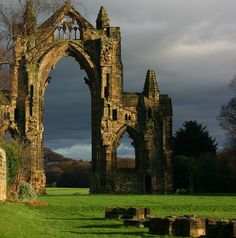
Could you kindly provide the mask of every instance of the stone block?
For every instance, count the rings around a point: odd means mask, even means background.
[[[212,224],[216,224],[220,222],[221,222],[221,220],[217,218],[208,218],[205,220],[206,226],[207,228],[207,225]]]
[[[215,223],[216,224],[207,224],[206,231],[206,237],[209,238],[217,238],[218,232],[219,227],[218,229],[218,227],[219,225]]]
[[[194,217],[195,216],[189,217],[185,216],[183,217],[177,217],[175,221],[173,223],[172,229],[173,235],[178,236],[184,236],[182,237],[188,236],[195,237],[204,236],[205,234],[205,219]]]
[[[146,208],[128,208],[126,212],[122,218],[125,219],[136,219],[140,220],[141,219],[145,219],[147,214],[151,215],[150,214],[150,210]]]
[[[233,236],[236,237],[236,219],[233,219],[229,221],[233,224],[232,225]]]
[[[173,217],[167,217],[165,218],[150,218],[149,223],[149,232],[153,234],[162,235],[172,235],[172,225],[175,220],[175,218]]]
[[[125,219],[124,222],[124,226],[129,226],[141,228],[141,227],[145,227],[146,220],[131,219]]]
[[[149,208],[145,208],[145,218],[148,218],[152,216],[151,214],[151,210]]]
[[[146,208],[127,208],[117,207],[115,208],[106,208],[105,211],[105,218],[108,219],[120,219],[120,218],[124,219],[141,220],[145,220],[151,216],[150,211],[150,209]]]
[[[233,223],[229,222],[223,222],[217,227],[219,228],[218,231],[217,238],[232,238],[234,237],[233,230]]]
[[[207,238],[235,238],[236,236],[236,225],[235,220],[233,220],[226,222],[224,221],[218,222],[214,224],[208,224],[206,228],[206,232]]]
[[[125,214],[127,210],[126,208],[117,207],[115,208],[106,208],[105,211],[105,218],[108,219],[120,219]]]

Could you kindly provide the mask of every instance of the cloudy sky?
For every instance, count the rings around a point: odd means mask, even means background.
[[[157,72],[159,86],[161,93],[168,94],[172,97],[174,116],[174,130],[180,127],[185,120],[195,120],[206,125],[212,135],[216,140],[219,146],[223,146],[225,141],[224,133],[219,127],[216,119],[221,105],[226,103],[232,95],[228,87],[230,81],[236,73],[236,0],[147,0],[143,1],[135,0],[103,0],[82,0],[78,10],[94,25],[100,6],[104,4],[109,14],[112,26],[120,26],[122,35],[122,57],[124,68],[124,91],[142,91],[145,75],[148,68],[152,68]],[[79,70],[78,63],[72,58],[65,58],[60,61],[53,72],[51,72],[52,82],[47,90],[45,104],[46,145],[69,157],[86,159],[90,159],[91,144],[90,125],[90,99],[89,90],[83,81],[84,72]],[[120,150],[120,154],[129,155],[131,151],[129,144],[123,143]]]
[[[198,0],[155,0],[139,1],[135,0],[105,1],[84,0],[79,8],[80,12],[94,25],[100,6],[105,5],[110,17],[112,26],[120,26],[122,34],[122,56],[124,67],[124,91],[142,91],[146,71],[149,67],[157,71],[160,91],[172,97],[174,114],[174,130],[180,127],[185,120],[196,120],[206,125],[210,132],[220,146],[224,145],[225,140],[223,131],[219,127],[216,119],[221,105],[227,102],[232,95],[227,85],[236,73],[236,16],[235,12],[236,6],[236,0]],[[53,79],[47,91],[45,110],[46,133],[45,144],[68,157],[90,159],[91,144],[90,125],[90,98],[89,91],[83,80],[84,72],[79,69],[78,63],[71,58],[67,58],[60,61],[55,69],[51,74]],[[129,144],[125,139],[120,150],[120,154],[128,155],[132,152]]]

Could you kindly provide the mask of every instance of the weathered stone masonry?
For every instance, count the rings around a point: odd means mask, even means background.
[[[88,77],[84,79],[91,93],[92,135],[92,153],[93,181],[91,187],[92,193],[126,192],[144,193],[146,192],[157,193],[172,192],[171,142],[172,128],[172,112],[171,99],[166,95],[160,94],[155,73],[152,69],[147,71],[143,92],[137,93],[123,92],[123,67],[121,59],[121,37],[119,27],[110,27],[110,20],[104,7],[101,8],[96,21],[96,27],[89,23],[70,3],[66,3],[63,7],[41,25],[37,26],[33,5],[29,0],[25,13],[23,23],[15,27],[14,48],[15,61],[12,65],[12,75],[9,107],[4,107],[5,113],[9,113],[6,119],[2,113],[0,132],[2,136],[7,129],[17,137],[23,138],[30,146],[32,162],[30,182],[39,192],[44,190],[45,180],[43,167],[44,135],[44,94],[50,79],[48,75],[51,70],[62,57],[73,56],[79,63],[81,68],[85,70]],[[136,154],[136,169],[118,169],[116,151],[122,136],[126,131],[133,140]],[[24,32],[18,32],[23,26]]]
[[[6,158],[5,151],[0,148],[0,201],[4,201],[6,198],[6,186],[7,182],[6,171]]]

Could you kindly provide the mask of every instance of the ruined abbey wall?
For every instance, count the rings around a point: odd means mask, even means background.
[[[0,201],[4,201],[6,198],[6,185],[7,181],[6,174],[6,157],[5,152],[4,150],[0,148]]]
[[[110,26],[110,20],[105,8],[101,6],[96,22],[96,27],[88,21],[68,2],[42,24],[38,26],[33,3],[29,0],[24,15],[23,22],[14,28],[14,61],[12,65],[11,92],[7,95],[0,96],[0,108],[4,108],[0,114],[0,136],[9,130],[14,138],[23,139],[31,154],[30,175],[30,182],[39,193],[44,191],[45,187],[44,162],[44,97],[47,86],[50,81],[49,73],[61,58],[68,56],[74,57],[78,64],[87,74],[85,81],[91,94],[92,142],[92,169],[93,167],[91,193],[166,193],[172,191],[172,151],[171,147],[172,127],[172,105],[169,97],[160,93],[156,73],[152,69],[147,70],[142,92],[123,92],[123,66],[121,56],[121,33],[119,27]],[[120,143],[122,136],[126,131],[132,139],[135,150],[135,168],[129,171],[117,169],[117,149]]]

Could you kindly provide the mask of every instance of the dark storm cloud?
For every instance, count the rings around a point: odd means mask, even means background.
[[[124,66],[124,90],[129,91],[142,91],[146,70],[151,67],[157,71],[159,87],[162,93],[168,94],[172,97],[174,114],[174,129],[179,128],[185,120],[197,120],[207,126],[220,145],[224,143],[223,131],[218,127],[216,119],[221,105],[227,102],[231,95],[227,85],[235,73],[236,55],[236,32],[235,27],[236,17],[235,12],[236,4],[234,0],[225,1],[217,0],[196,1],[192,0],[157,0],[138,1],[134,0],[126,1],[122,0],[118,1],[84,0],[79,10],[94,24],[101,4],[107,7],[112,26],[120,26],[122,35],[122,58]],[[89,105],[86,100],[89,96],[84,94],[86,89],[73,89],[66,90],[66,80],[57,85],[58,91],[48,93],[49,102],[48,106],[52,117],[49,127],[54,124],[56,128],[51,130],[61,137],[56,140],[56,135],[51,140],[53,146],[65,154],[75,155],[78,148],[86,158],[89,150],[88,141],[90,124],[86,123],[89,113]],[[61,121],[66,120],[67,116],[78,104],[77,99],[81,100],[79,107],[84,117],[75,112],[67,128],[62,128],[58,133],[58,126],[54,119],[59,117],[57,111],[61,104],[55,105],[55,97],[58,92],[64,96],[61,105],[67,107],[61,117]],[[76,78],[78,73],[73,73],[77,64],[65,64],[58,67],[56,77],[68,77],[67,72],[71,72],[70,77]],[[83,132],[79,134],[80,128],[84,128]],[[76,123],[79,116],[80,124]],[[123,148],[129,147],[123,144]],[[74,80],[71,84],[78,82]],[[125,149],[121,153],[125,154]]]
[[[55,149],[58,153],[62,153],[68,157],[90,159],[91,155],[91,143],[90,134],[91,120],[90,116],[91,112],[90,101],[90,95],[88,87],[84,82],[83,78],[86,76],[85,72],[80,70],[78,63],[72,58],[68,57],[61,60],[56,66],[56,68],[49,74],[52,78],[50,83],[46,91],[45,100],[45,142],[46,146]],[[79,148],[79,154],[77,153]]]

